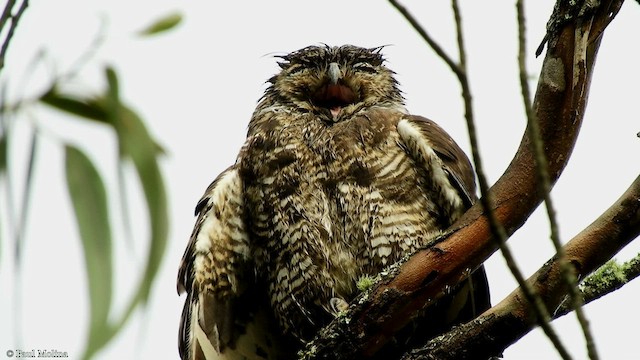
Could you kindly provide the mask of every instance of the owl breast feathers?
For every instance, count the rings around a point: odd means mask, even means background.
[[[356,284],[364,275],[373,277],[405,255],[427,244],[451,225],[476,200],[474,177],[469,160],[448,134],[432,121],[407,113],[393,72],[386,67],[379,48],[369,49],[346,45],[340,47],[310,46],[281,57],[281,71],[270,79],[270,84],[251,118],[247,138],[235,164],[222,173],[209,187],[196,207],[197,221],[181,263],[178,278],[178,290],[188,292],[181,323],[179,348],[182,359],[294,359],[295,352],[359,293]],[[403,343],[425,340],[455,324],[472,318],[489,306],[488,286],[483,268],[479,268],[463,283],[415,320]]]

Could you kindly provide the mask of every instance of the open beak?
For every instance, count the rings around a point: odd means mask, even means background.
[[[353,90],[342,81],[343,75],[339,65],[335,62],[329,63],[328,74],[328,83],[320,87],[312,96],[312,101],[318,106],[329,109],[334,119],[338,117],[343,107],[347,106],[355,102],[356,98],[356,95]]]

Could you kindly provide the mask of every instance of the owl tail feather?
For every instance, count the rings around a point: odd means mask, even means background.
[[[226,359],[220,355],[221,353],[219,337],[217,327],[214,326],[209,337],[203,330],[198,321],[198,316],[200,309],[200,305],[199,301],[193,301],[191,292],[183,308],[182,321],[179,337],[179,345],[180,355],[183,360],[215,360]]]
[[[224,306],[220,303],[209,303],[206,298],[199,297],[194,301],[191,292],[183,308],[182,321],[179,337],[179,347],[182,360],[274,360],[293,359],[295,353],[290,353],[290,349],[281,346],[279,336],[281,336],[274,326],[273,320],[263,308],[253,312],[247,322],[236,323],[240,328],[238,333],[234,334],[233,339],[226,339],[230,330],[224,323],[218,324],[207,324],[202,322],[211,308],[229,311],[229,308]]]

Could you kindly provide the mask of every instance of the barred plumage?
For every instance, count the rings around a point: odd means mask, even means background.
[[[240,352],[237,341],[255,313],[260,313],[267,326],[277,325],[278,339],[270,338],[250,352],[250,359],[289,357],[275,348],[279,341],[288,342],[287,350],[295,349],[334,317],[333,299],[349,302],[357,295],[356,281],[363,276],[373,276],[405,255],[426,244],[456,220],[475,200],[474,176],[468,159],[447,133],[430,120],[407,114],[392,71],[386,68],[379,48],[367,49],[347,45],[341,47],[311,46],[282,57],[281,72],[273,77],[250,122],[247,139],[234,166],[221,175],[210,187],[198,207],[199,217],[180,269],[179,286],[189,293],[183,316],[181,350],[182,359],[199,359],[197,351],[206,345],[223,356]],[[466,319],[489,305],[485,272],[481,267],[473,277],[475,288],[459,287],[446,299],[440,302],[440,314],[429,319],[427,327],[440,329]],[[255,301],[250,306],[239,299],[250,293],[265,302]],[[191,335],[201,331],[207,335],[210,346]]]

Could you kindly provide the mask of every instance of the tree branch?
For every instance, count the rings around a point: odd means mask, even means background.
[[[413,16],[405,7],[394,0],[389,0],[390,4],[395,7],[397,11],[401,13],[409,23],[428,44],[436,53],[449,67],[456,75],[456,76],[460,77],[463,72],[461,68],[456,63],[444,50],[426,31]]]
[[[338,318],[320,332],[317,338],[308,344],[302,359],[351,359],[371,356],[380,348],[422,308],[433,303],[443,295],[443,289],[458,283],[469,275],[469,271],[479,267],[498,247],[489,227],[486,214],[478,202],[449,230],[445,237],[426,249],[422,249],[393,268],[375,288],[358,299],[347,314]],[[533,106],[538,121],[548,163],[549,176],[552,184],[557,180],[570,157],[584,113],[593,68],[601,34],[615,13],[610,10],[610,5],[619,8],[623,0],[608,0],[587,14],[563,25],[558,35],[550,40]],[[532,151],[530,130],[527,128],[515,157],[503,175],[490,190],[494,200],[493,207],[497,218],[509,235],[521,227],[544,197],[537,186],[534,156]],[[567,250],[568,259],[573,255]]]
[[[492,194],[488,194],[489,185],[484,174],[482,159],[479,153],[479,147],[473,112],[472,97],[467,74],[466,56],[462,26],[462,20],[457,0],[452,0],[452,7],[456,29],[456,37],[460,60],[458,65],[447,54],[405,7],[392,0],[388,0],[395,7],[442,60],[447,64],[457,77],[460,84],[465,108],[464,113],[468,131],[474,165],[478,180],[479,191],[482,196],[480,202],[486,212],[490,230],[494,235],[499,248],[511,272],[518,283],[524,290],[528,300],[535,305],[538,312],[538,318],[545,333],[552,341],[563,359],[569,359],[568,354],[552,327],[546,324],[550,316],[535,293],[527,287],[524,276],[518,267],[514,257],[506,242],[508,236],[505,230],[498,221],[492,209],[493,200]]]
[[[530,304],[525,300],[520,289],[516,289],[508,297],[476,319],[430,341],[425,347],[407,354],[402,360],[433,359],[444,360],[480,358],[500,353],[535,327],[534,314]],[[640,235],[640,175],[622,196],[605,212],[601,216],[563,247],[576,276],[583,277],[590,273],[610,259],[626,245]],[[551,259],[526,281],[539,293],[547,308],[552,309],[558,308],[552,318],[557,318],[572,310],[565,300],[568,290],[557,255]],[[640,259],[634,259],[624,268],[632,276],[636,276],[640,269]],[[588,295],[584,297],[590,301],[597,299],[595,295]],[[620,284],[619,288],[624,282],[617,280]],[[601,296],[606,292],[600,291]]]
[[[594,360],[599,359],[589,326],[588,321],[581,308],[582,300],[577,288],[577,281],[567,260],[560,238],[555,208],[550,194],[551,188],[547,167],[548,163],[544,153],[544,145],[540,137],[540,130],[531,103],[526,64],[526,25],[524,0],[518,0],[516,4],[518,25],[518,39],[519,49],[518,54],[519,76],[527,123],[531,131],[533,149],[535,156],[539,190],[544,196],[544,201],[549,221],[550,237],[554,246],[565,281],[570,289],[569,293],[572,307],[576,311],[576,315],[582,329],[587,344],[589,359]],[[554,331],[550,331],[551,327],[546,325],[548,315],[546,311],[540,310],[541,305],[539,299],[535,299],[536,316],[540,321],[544,331],[564,359],[570,358]],[[524,290],[528,300],[532,303],[527,292],[531,291],[519,281],[519,286]],[[545,318],[540,320],[540,314],[544,314]]]
[[[640,276],[640,253],[637,256],[623,264],[619,265],[614,259],[603,265],[585,279],[579,288],[585,305],[621,288],[632,280]],[[572,311],[572,309],[567,301],[563,301],[554,314],[554,318],[558,318]]]
[[[10,18],[11,22],[7,34],[0,48],[0,71],[3,69],[5,61],[6,54],[10,43],[17,27],[18,23],[24,12],[28,6],[28,0],[23,0],[15,15],[10,14],[15,3],[15,0],[10,0],[6,5],[4,10],[0,18],[0,31],[4,29],[6,23]]]

